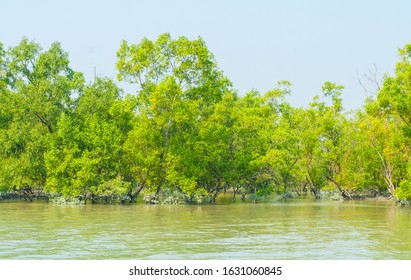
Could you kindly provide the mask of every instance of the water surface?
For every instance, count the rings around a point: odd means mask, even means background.
[[[50,203],[0,202],[0,259],[322,259],[411,259],[411,208],[401,208],[390,202],[366,201],[346,202],[299,200],[294,200],[289,202],[243,203],[193,206],[181,205],[101,205],[63,206]]]

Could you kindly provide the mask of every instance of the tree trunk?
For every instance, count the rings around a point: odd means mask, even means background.
[[[390,162],[388,162],[384,167],[384,181],[386,182],[387,186],[387,188],[391,196],[391,197],[395,197],[394,190],[395,192],[395,187],[393,183],[393,177],[392,175],[393,169],[391,166]]]
[[[373,145],[373,147],[379,156],[383,166],[383,176],[384,180],[387,185],[387,188],[391,196],[395,198],[394,189],[395,191],[395,186],[394,186],[392,178],[393,168],[391,165],[390,161],[385,161],[384,157],[382,155],[377,148]]]
[[[314,194],[315,195],[315,199],[320,199],[321,197],[321,195],[320,190],[317,189],[312,186],[311,189],[311,190]]]
[[[342,187],[336,180],[335,182],[335,179],[330,176],[327,176],[327,179],[336,185],[336,186],[340,192],[343,198],[343,199],[347,199],[352,200],[352,198],[349,192]]]
[[[237,192],[237,188],[235,186],[233,189],[233,195],[231,200],[234,204],[235,200],[235,197]]]

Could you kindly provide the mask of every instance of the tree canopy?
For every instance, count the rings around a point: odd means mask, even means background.
[[[36,194],[42,193],[50,197],[60,196],[85,201],[135,201],[139,194],[149,202],[181,203],[213,202],[220,193],[226,192],[256,201],[273,194],[285,199],[295,195],[311,194],[318,199],[329,193],[340,199],[351,199],[359,195],[386,195],[401,201],[411,201],[411,44],[399,50],[400,57],[393,76],[384,76],[383,85],[374,97],[368,99],[363,107],[350,114],[342,107],[343,86],[327,81],[308,107],[294,107],[286,101],[286,96],[292,93],[292,82],[281,81],[265,94],[253,89],[242,96],[238,95],[230,81],[218,67],[216,60],[201,38],[191,40],[185,37],[173,38],[166,32],[153,41],[145,38],[135,45],[123,40],[117,53],[118,79],[134,85],[134,91],[127,94],[111,78],[97,77],[91,82],[87,82],[81,73],[71,69],[68,53],[56,41],[45,51],[36,43],[24,38],[18,46],[6,48],[0,42],[0,192],[16,192],[30,199]]]

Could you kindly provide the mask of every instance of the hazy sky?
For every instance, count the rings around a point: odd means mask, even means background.
[[[72,67],[91,78],[95,67],[98,75],[115,77],[116,52],[122,39],[137,44],[144,36],[154,40],[160,33],[169,32],[175,38],[182,35],[195,40],[199,35],[205,40],[209,49],[215,56],[219,66],[233,83],[240,95],[254,88],[262,93],[274,87],[279,80],[287,79],[293,83],[293,93],[289,100],[296,106],[307,105],[315,94],[320,94],[322,84],[328,80],[345,86],[343,98],[346,108],[356,108],[362,105],[365,95],[356,78],[376,65],[379,74],[392,73],[398,58],[397,49],[411,42],[411,0],[366,1],[356,0],[334,1],[318,0],[304,1],[292,0],[284,1],[266,0],[234,1],[214,0],[200,1],[130,0],[98,1],[76,0],[65,1],[47,0],[28,1],[20,0],[11,1],[0,0],[0,41],[7,47],[17,45],[24,36],[41,44],[46,50],[54,40],[61,42],[63,49],[69,52]]]

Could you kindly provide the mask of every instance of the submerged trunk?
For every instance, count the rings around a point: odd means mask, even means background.
[[[234,204],[235,200],[236,192],[237,192],[236,188],[234,188],[233,193],[233,195],[231,200]]]
[[[212,196],[212,203],[215,203],[216,201],[217,196],[220,194],[220,190],[217,190]]]
[[[310,188],[313,193],[314,193],[315,199],[320,199],[321,197],[321,193],[319,189],[317,189],[313,186],[310,187]]]
[[[24,197],[24,199],[30,202],[34,201],[33,200],[33,198],[32,198],[34,195],[32,190],[29,186],[25,185],[22,189],[19,190],[20,194]]]
[[[348,199],[351,200],[352,200],[352,198],[349,192],[342,187],[335,179],[330,176],[327,176],[327,179],[330,181],[337,187],[341,194],[344,200]]]
[[[136,185],[136,190],[133,194],[133,192],[131,189],[127,194],[130,199],[130,202],[133,203],[137,202],[137,198],[141,191],[144,189],[145,185],[144,183],[142,184],[138,187]]]
[[[315,187],[314,182],[314,180],[310,180],[311,177],[312,179],[310,172],[308,172],[309,178],[307,175],[306,177],[306,181],[310,188],[310,189],[313,193],[315,197],[315,199],[319,199],[321,198],[321,194],[320,189]]]

